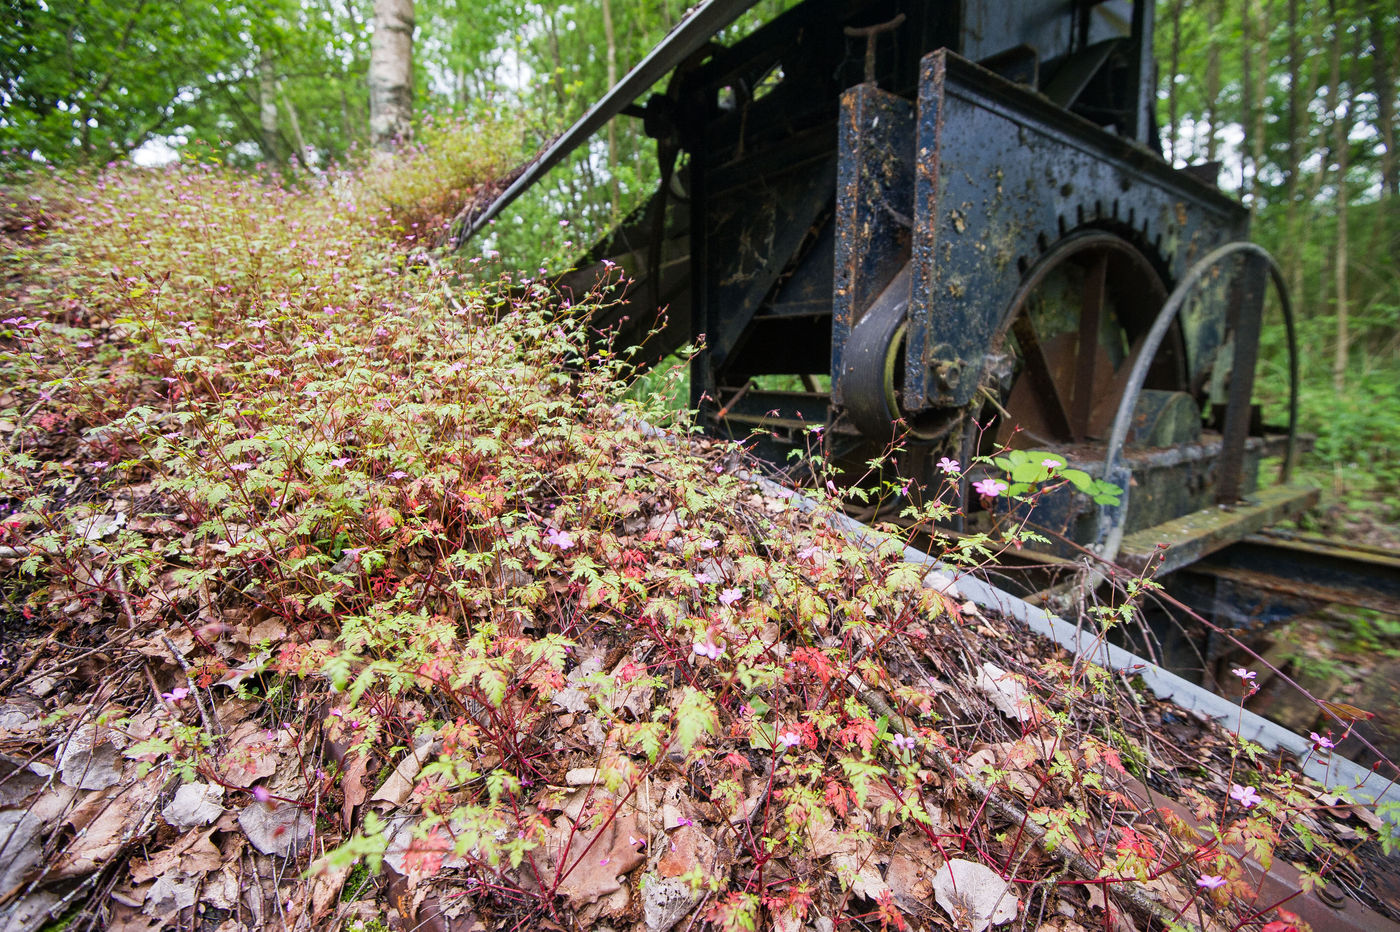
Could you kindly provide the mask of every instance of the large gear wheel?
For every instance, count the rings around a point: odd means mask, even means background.
[[[1001,324],[999,345],[1012,360],[1013,378],[1008,390],[997,401],[995,439],[1000,444],[1056,447],[1105,439],[1139,346],[1167,298],[1166,286],[1149,258],[1126,239],[1108,230],[1088,229],[1072,233],[1053,244],[1027,272]],[[1180,330],[1172,332],[1150,367],[1146,388],[1183,393],[1188,387]],[[995,398],[996,372],[984,373],[984,389]]]
[[[954,427],[975,413],[981,426],[996,425],[987,435],[997,441],[1056,446],[1100,439],[1105,433],[1137,346],[1166,299],[1166,287],[1150,259],[1125,238],[1107,230],[1089,229],[1072,233],[1053,244],[1026,273],[997,330],[981,376],[982,393],[969,409],[910,412],[901,405],[907,311],[910,299],[911,267],[904,266],[854,327],[847,342],[844,382],[846,416],[864,435],[876,440],[898,436],[911,443],[933,444],[950,437]],[[1147,387],[1175,392],[1187,388],[1180,333],[1167,341],[1149,373]]]

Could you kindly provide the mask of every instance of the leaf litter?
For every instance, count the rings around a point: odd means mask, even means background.
[[[6,332],[4,522],[6,608],[28,624],[23,660],[0,672],[0,928],[33,930],[63,919],[73,928],[341,929],[384,920],[396,928],[754,928],[988,928],[1018,920],[1031,929],[1138,928],[1171,918],[1213,930],[1270,904],[1228,900],[1202,890],[1197,860],[1246,862],[1193,839],[1190,821],[1225,803],[1237,762],[1228,732],[1146,699],[1100,671],[1082,667],[959,597],[954,579],[903,565],[899,546],[857,546],[833,529],[833,510],[804,515],[781,490],[757,490],[742,447],[645,427],[659,412],[629,406],[586,327],[587,311],[611,302],[615,278],[571,303],[529,279],[447,292],[448,271],[428,263],[408,271],[352,202],[266,189],[224,172],[104,177],[98,202],[74,213],[88,189],[54,184],[42,205],[77,264],[28,241],[29,271],[4,285],[16,320]],[[291,216],[297,242],[236,240],[198,217],[219,210],[270,230]],[[151,239],[140,274],[83,276],[111,265],[133,217]],[[1363,841],[1375,824],[1328,804],[1317,828]],[[1219,758],[1206,777],[1165,730],[1176,726]],[[203,259],[169,264],[180,222],[199,232]],[[271,267],[255,276],[229,258],[251,247]],[[72,296],[56,303],[36,272],[66,277]],[[54,413],[26,420],[43,391]],[[153,205],[181,203],[174,226]],[[1161,794],[1186,801],[1168,819]]]

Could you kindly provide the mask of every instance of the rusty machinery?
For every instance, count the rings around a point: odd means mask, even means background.
[[[662,179],[658,190],[561,282],[586,289],[605,260],[621,264],[633,277],[627,304],[601,323],[625,346],[644,342],[644,363],[694,341],[691,399],[707,427],[757,441],[760,452],[779,462],[820,433],[826,456],[856,472],[895,442],[901,475],[936,483],[942,455],[968,463],[999,444],[1056,451],[1077,467],[1127,489],[1120,505],[1101,507],[1069,488],[1041,502],[1030,519],[1045,531],[1133,563],[1163,562],[1156,543],[1171,543],[1166,569],[1178,566],[1311,503],[1311,492],[1256,482],[1261,458],[1292,455],[1296,384],[1285,429],[1264,431],[1251,398],[1261,316],[1271,279],[1293,328],[1275,265],[1247,239],[1248,213],[1195,170],[1174,170],[1161,156],[1153,114],[1152,2],[1121,0],[804,0],[744,35],[735,24],[753,0],[711,0],[702,4],[462,233],[468,235],[618,113],[641,119],[658,144]]]

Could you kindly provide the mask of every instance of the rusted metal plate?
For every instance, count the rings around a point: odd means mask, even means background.
[[[1297,597],[1321,603],[1351,605],[1400,616],[1400,556],[1372,548],[1346,546],[1335,540],[1312,537],[1288,538],[1267,534],[1248,536],[1192,568],[1193,572],[1226,580],[1251,589]],[[1307,567],[1306,574],[1299,574],[1299,566]]]
[[[1169,278],[1217,245],[1244,236],[1248,214],[1236,203],[1122,139],[943,49],[925,57],[920,88],[913,257],[915,271],[905,383],[905,407],[965,406],[978,390],[984,361],[1019,285],[1022,272],[1051,244],[1075,229],[1108,225],[1161,258]],[[1184,327],[1188,372],[1191,378],[1212,362],[1222,325],[1195,321],[1192,317],[1224,318],[1223,296],[1211,294],[1186,311]]]
[[[1266,868],[1239,844],[1225,846],[1242,863],[1255,886],[1259,903],[1278,903],[1299,916],[1314,929],[1341,932],[1400,932],[1400,925],[1345,895],[1337,883],[1327,879],[1312,893],[1303,893],[1303,878],[1297,868],[1282,858],[1272,858]],[[1204,839],[1212,836],[1212,830],[1199,821],[1190,809],[1175,799],[1150,791],[1132,775],[1122,774],[1114,777],[1121,785],[1121,791],[1142,809],[1166,808]]]
[[[1296,514],[1316,504],[1320,495],[1316,489],[1287,485],[1278,485],[1253,492],[1240,506],[1209,508],[1126,535],[1117,560],[1125,567],[1139,574],[1150,567],[1158,574],[1163,574],[1190,564],[1246,535]]]
[[[836,232],[831,331],[832,350],[830,372],[843,373],[845,345],[852,328],[908,259],[911,240],[909,210],[913,200],[914,105],[909,101],[865,83],[843,93],[839,131],[839,164],[837,181]],[[832,403],[843,404],[841,378],[833,378]]]

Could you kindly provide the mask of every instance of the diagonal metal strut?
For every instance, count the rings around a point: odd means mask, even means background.
[[[567,130],[545,149],[533,163],[475,219],[458,241],[464,243],[539,179],[650,88],[708,42],[713,35],[730,24],[754,4],[757,0],[706,0],[699,8],[679,24],[639,63]]]

